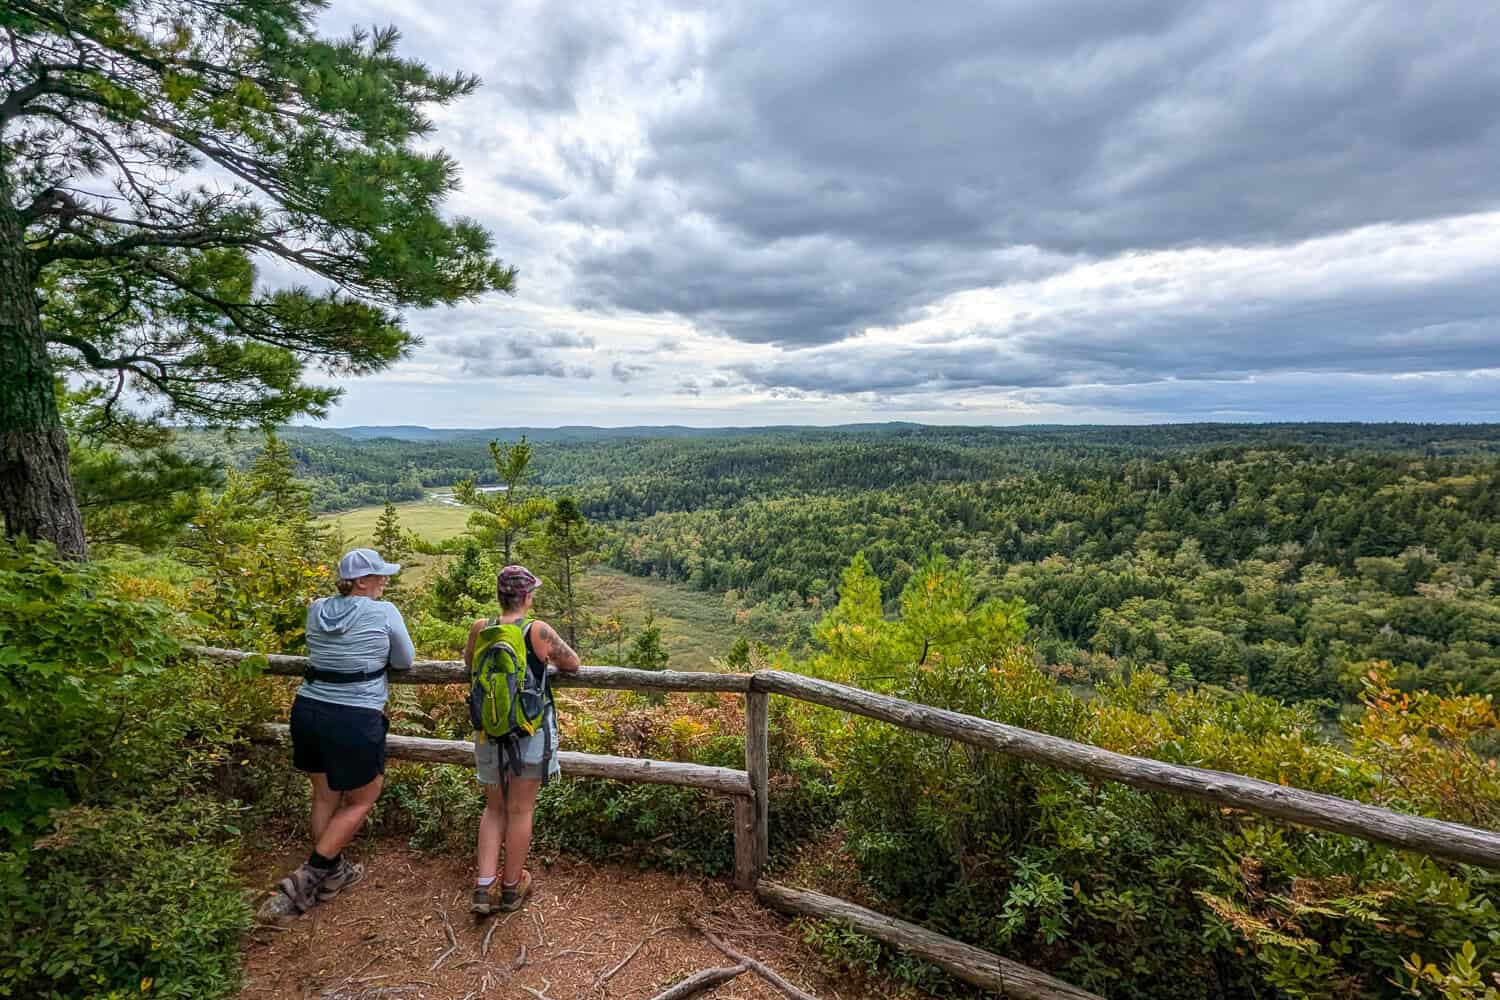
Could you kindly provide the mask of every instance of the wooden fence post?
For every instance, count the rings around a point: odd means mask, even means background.
[[[757,877],[768,862],[769,852],[769,826],[768,822],[769,792],[768,779],[769,695],[764,692],[752,690],[746,693],[746,770],[749,775],[754,805],[755,845],[755,868]]]
[[[733,809],[735,864],[734,883],[738,889],[753,890],[758,880],[759,868],[756,862],[755,825],[755,801],[753,795],[737,795],[732,797]]]

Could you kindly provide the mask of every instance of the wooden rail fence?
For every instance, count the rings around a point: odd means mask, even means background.
[[[746,698],[746,769],[561,751],[560,764],[564,775],[696,787],[731,796],[734,809],[735,883],[782,912],[847,922],[860,932],[928,960],[970,983],[1023,1000],[1080,1000],[1098,997],[1037,970],[835,897],[783,886],[760,878],[768,857],[768,743],[769,695],[775,694],[895,724],[912,730],[1154,792],[1164,792],[1411,850],[1436,858],[1500,870],[1500,833],[1404,813],[1235,774],[1142,758],[827,681],[781,671],[761,671],[754,674],[662,671],[588,666],[570,675],[552,671],[553,686],[645,691],[733,692]],[[388,735],[388,755],[393,759],[473,765],[472,742]],[[230,664],[256,659],[268,674],[301,676],[307,667],[307,657],[192,646],[198,655]],[[468,683],[468,673],[461,661],[428,661],[387,675],[394,684]],[[287,726],[268,723],[259,738],[285,742]]]

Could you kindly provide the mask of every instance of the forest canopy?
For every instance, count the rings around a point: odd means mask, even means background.
[[[1184,683],[1208,683],[1293,699],[1354,699],[1369,661],[1390,661],[1401,685],[1484,693],[1500,691],[1500,425],[1218,425],[1126,428],[946,428],[899,425],[834,429],[567,431],[533,433],[531,472],[539,489],[567,491],[583,515],[605,526],[604,561],[634,575],[676,581],[739,602],[753,631],[804,644],[820,611],[838,599],[840,573],[861,556],[882,583],[887,612],[918,566],[933,553],[971,563],[988,596],[1024,599],[1035,648],[1061,676],[1090,684],[1122,665],[1147,665]],[[283,436],[318,509],[418,498],[462,480],[493,483],[498,477],[487,439],[481,432],[361,429],[352,433],[292,427]],[[198,435],[189,442],[197,457],[248,463],[258,443]]]

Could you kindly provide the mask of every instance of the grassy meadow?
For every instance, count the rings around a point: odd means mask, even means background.
[[[711,660],[723,657],[742,630],[735,622],[736,612],[719,597],[672,583],[635,577],[600,565],[589,572],[586,585],[597,619],[618,614],[627,628],[627,641],[643,620],[648,608],[653,609],[669,658],[669,668],[683,670],[712,670]],[[613,657],[613,650],[589,648],[590,660],[598,663],[606,656]]]
[[[458,535],[464,530],[470,510],[429,500],[422,500],[396,504],[402,528],[428,541],[439,542]],[[336,525],[351,544],[369,544],[384,505],[373,505],[348,511],[327,515],[322,519],[326,524]]]
[[[685,670],[711,669],[711,659],[722,658],[741,631],[735,621],[735,610],[727,606],[721,598],[677,584],[632,576],[600,565],[589,571],[584,586],[593,616],[600,621],[615,613],[626,627],[625,650],[644,619],[648,608],[654,611],[673,668]],[[402,527],[429,542],[440,542],[463,533],[470,510],[427,500],[396,504]],[[320,520],[338,530],[348,546],[369,545],[384,505],[374,505],[329,515]],[[417,586],[440,569],[449,556],[416,555],[407,560],[402,579]],[[614,648],[584,643],[585,661],[599,663],[613,659]]]

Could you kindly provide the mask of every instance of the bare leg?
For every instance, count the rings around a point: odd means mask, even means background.
[[[383,784],[383,775],[379,775],[367,785],[342,793],[342,802],[329,819],[324,829],[317,839],[316,850],[325,857],[334,858],[351,842],[378,798]]]
[[[479,878],[492,878],[497,874],[501,847],[506,838],[507,825],[506,799],[502,784],[485,785],[486,802],[479,826],[477,856],[477,873]]]
[[[328,787],[326,773],[311,773],[309,777],[312,785],[311,824],[312,839],[315,844],[320,840],[330,820],[340,803],[343,794]]]
[[[505,802],[506,810],[505,850],[503,884],[512,885],[519,882],[531,841],[535,802],[541,783],[540,779],[512,778]]]

